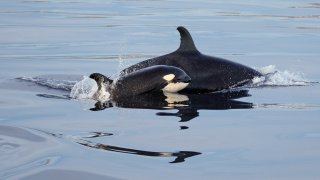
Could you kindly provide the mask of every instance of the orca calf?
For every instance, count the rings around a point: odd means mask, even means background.
[[[94,96],[95,98],[99,100],[99,97],[107,92],[110,93],[110,98],[114,100],[127,97],[153,92],[178,92],[184,88],[190,83],[191,79],[184,71],[177,67],[162,65],[153,66],[138,70],[129,74],[122,76],[118,79],[114,81],[103,75],[98,73],[94,73],[89,76],[91,79],[95,80],[98,86],[98,89]]]
[[[190,34],[186,28],[180,26],[176,29],[180,32],[181,40],[180,47],[175,51],[171,53],[161,56],[146,60],[131,66],[121,71],[120,76],[124,76],[131,73],[144,68],[156,65],[163,65],[174,66],[180,68],[184,71],[191,77],[192,81],[187,87],[183,89],[184,92],[193,93],[218,91],[235,87],[243,86],[244,85],[250,83],[253,78],[256,77],[262,76],[262,74],[255,70],[251,68],[238,63],[234,62],[224,59],[216,57],[205,55],[198,51],[196,47]]]

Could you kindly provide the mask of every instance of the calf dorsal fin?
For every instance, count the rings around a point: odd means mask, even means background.
[[[109,78],[99,73],[94,73],[89,76],[89,77],[94,80],[95,80],[98,85],[98,87],[101,83],[105,83],[112,84],[113,82],[114,81]]]

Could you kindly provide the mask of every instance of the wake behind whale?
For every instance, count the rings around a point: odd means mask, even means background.
[[[73,99],[92,99],[93,94],[95,93],[98,87],[95,81],[87,76],[78,75],[72,77],[69,75],[59,76],[55,75],[41,75],[43,76],[27,77],[20,77],[16,78],[17,82],[10,82],[0,84],[5,88],[20,86],[27,90],[30,85],[34,84],[33,86],[45,87],[49,90],[60,90],[64,92],[64,94],[68,94],[69,97]],[[307,79],[303,73],[299,72],[294,72],[286,70],[280,70],[274,65],[269,65],[264,67],[259,68],[255,69],[260,72],[262,76],[253,80],[253,84],[244,88],[250,89],[252,88],[275,87],[280,87],[287,86],[285,87],[296,86],[307,86],[319,83],[318,82]],[[29,85],[26,88],[24,85],[22,85],[26,83]]]

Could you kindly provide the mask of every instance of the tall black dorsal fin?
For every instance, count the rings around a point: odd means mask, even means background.
[[[180,40],[181,40],[179,49],[177,50],[180,51],[198,51],[189,32],[185,27],[180,26],[176,29],[179,31],[180,35]]]

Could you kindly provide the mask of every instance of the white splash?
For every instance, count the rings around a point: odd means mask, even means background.
[[[101,94],[97,96],[95,95],[98,89],[98,87],[95,81],[92,79],[84,75],[83,80],[82,80],[76,83],[73,87],[70,93],[70,97],[76,99],[94,99],[102,101],[106,101],[109,97],[111,95],[107,92],[104,93],[106,94]],[[98,98],[100,99],[95,99]]]
[[[263,76],[261,77],[255,77],[252,81],[252,87],[269,86],[304,86],[309,85],[316,82],[313,82],[306,79],[305,78],[303,73],[295,72],[290,72],[286,70],[282,71],[278,70],[275,65],[268,65],[270,66],[263,67],[257,70],[263,74]]]
[[[70,91],[71,89],[77,81],[69,80],[54,79],[54,77],[48,77],[42,76],[44,77],[39,76],[37,77],[22,77],[16,78],[19,80],[31,82],[35,83],[39,85],[49,87],[49,88],[65,90]]]
[[[110,100],[110,93],[107,91],[105,86],[102,86],[100,90],[96,91],[92,97],[93,99],[101,102],[105,102],[109,100]]]

